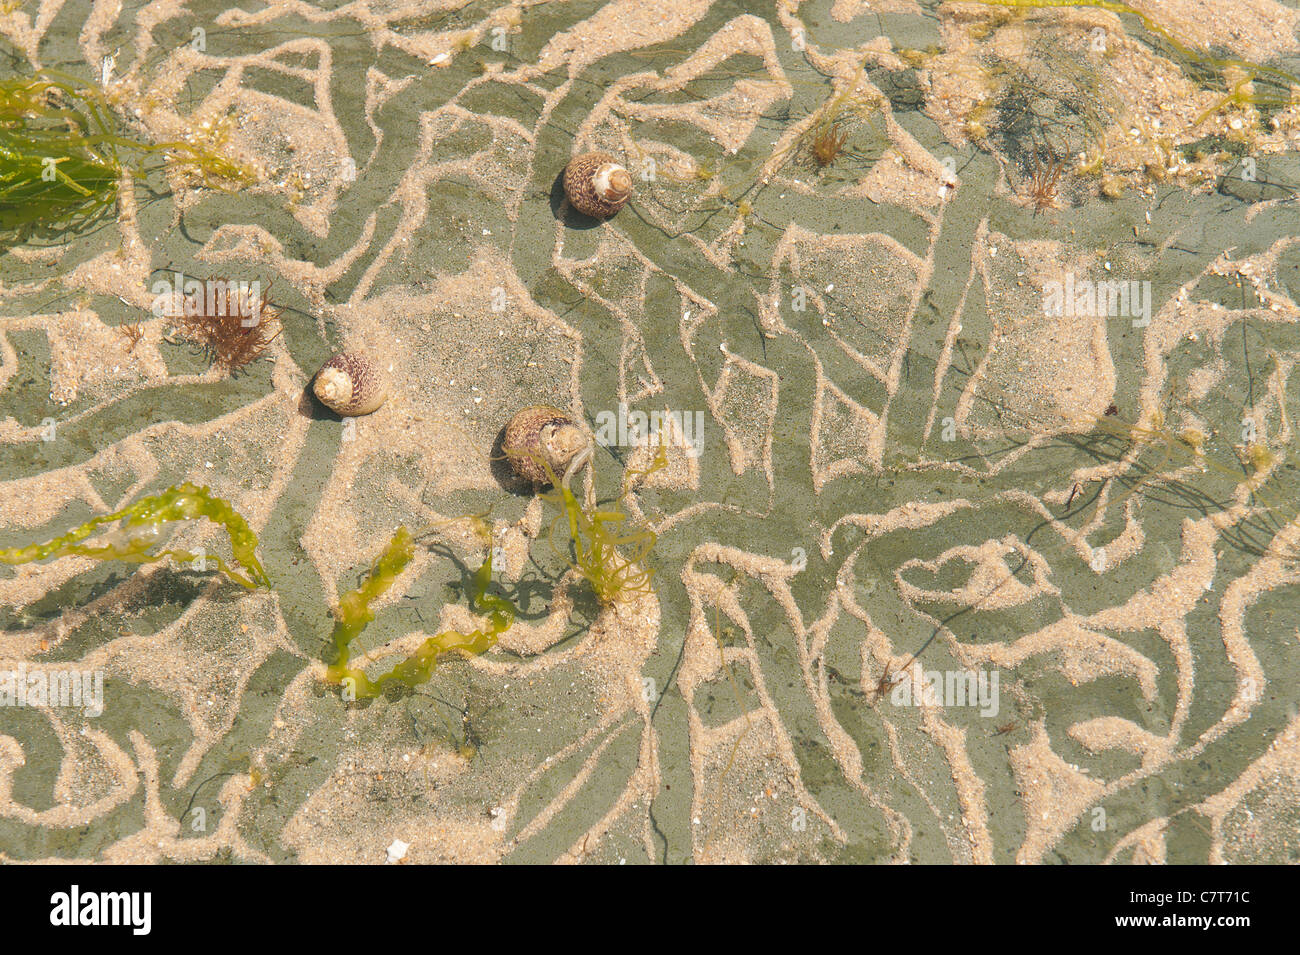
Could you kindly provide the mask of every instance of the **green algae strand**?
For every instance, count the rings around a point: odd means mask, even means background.
[[[514,622],[515,608],[508,600],[488,593],[492,575],[491,552],[473,577],[471,607],[488,616],[490,626],[467,634],[452,630],[442,632],[425,640],[415,652],[382,675],[371,678],[361,669],[350,665],[351,644],[375,617],[370,605],[389,589],[414,556],[413,537],[405,527],[399,529],[361,586],[342,597],[337,609],[333,640],[337,660],[326,669],[326,682],[342,686],[347,701],[378,697],[392,680],[413,688],[431,677],[443,655],[454,653],[464,656],[475,656],[486,652]]]
[[[223,574],[248,589],[271,584],[256,555],[257,538],[246,521],[227,500],[213,496],[208,487],[200,487],[188,482],[174,486],[159,494],[147,497],[121,510],[94,518],[69,532],[44,543],[0,551],[0,563],[19,565],[65,556],[80,556],[100,560],[119,560],[144,564],[170,557],[180,563],[198,563],[201,567],[211,559]],[[205,518],[222,526],[230,540],[234,561],[248,572],[248,577],[238,573],[218,555],[171,549],[153,550],[166,525]],[[121,521],[120,531],[96,544],[81,543],[104,527]]]

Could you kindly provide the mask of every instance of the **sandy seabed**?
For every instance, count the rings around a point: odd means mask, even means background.
[[[1234,0],[1230,17],[1188,0],[1045,9],[1030,4],[786,1],[742,14],[705,0],[511,3],[395,2],[200,8],[174,0],[112,5],[0,2],[0,35],[21,66],[102,78],[118,124],[144,140],[212,142],[253,172],[252,184],[222,192],[175,168],[123,181],[111,217],[91,230],[0,245],[0,547],[45,540],[184,480],[209,487],[248,519],[273,586],[246,593],[216,573],[68,557],[0,570],[0,667],[103,672],[104,714],[51,705],[0,710],[0,857],[8,861],[597,862],[1296,862],[1300,813],[1295,415],[1299,308],[1291,295],[1300,116],[1286,64],[1300,55],[1294,10],[1271,0]],[[552,547],[557,508],[508,479],[495,449],[502,426],[520,406],[553,404],[585,424],[619,408],[705,414],[697,448],[670,433],[666,464],[648,475],[650,448],[600,447],[576,486],[589,507],[624,507],[629,526],[656,532],[654,590],[601,609]],[[425,531],[363,640],[368,667],[386,669],[440,630],[484,625],[465,603],[465,580],[494,546],[498,586],[520,606],[517,621],[484,656],[447,660],[426,685],[368,703],[346,703],[323,681],[331,612],[402,525]],[[235,374],[211,364],[153,308],[157,278],[173,273],[263,281],[280,312],[281,335]],[[337,350],[370,355],[389,380],[390,397],[374,415],[340,421],[310,397],[311,376]],[[632,202],[604,223],[574,213],[556,181],[568,159],[592,149],[614,154],[634,175]],[[1148,283],[1151,314],[1044,309],[1045,296],[1064,281]],[[921,691],[898,703],[917,662],[926,672],[1000,675],[995,713]],[[179,528],[171,545],[223,553],[224,535],[202,522]],[[826,134],[844,139],[826,164],[813,147]]]

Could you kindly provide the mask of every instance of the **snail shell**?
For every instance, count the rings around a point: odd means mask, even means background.
[[[552,480],[538,459],[545,461],[557,478],[562,479],[571,464],[581,455],[591,450],[591,443],[586,433],[568,414],[553,406],[530,406],[519,411],[506,426],[502,449],[515,473],[537,485],[549,484]]]
[[[317,373],[313,386],[314,393],[322,403],[341,416],[357,416],[372,413],[382,405],[387,397],[388,387],[385,376],[371,360],[363,354],[352,352],[340,352],[331,357]]]
[[[570,203],[579,211],[589,216],[603,218],[614,215],[626,203],[632,192],[632,176],[612,155],[600,152],[588,152],[573,158],[565,169],[563,186]]]

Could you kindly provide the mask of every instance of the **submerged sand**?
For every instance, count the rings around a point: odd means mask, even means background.
[[[1293,861],[1300,731],[1294,687],[1297,520],[1291,498],[1297,306],[1287,285],[1293,191],[1241,199],[1232,233],[1198,227],[1216,182],[1244,153],[1297,180],[1295,106],[1271,108],[1200,85],[1130,17],[1089,8],[1019,11],[977,3],[835,2],[824,25],[809,3],[783,2],[774,18],[718,12],[708,0],[600,6],[394,2],[326,11],[279,2],[198,24],[181,4],[160,0],[129,16],[99,7],[74,42],[88,74],[119,50],[107,92],[141,136],[217,142],[256,172],[257,184],[227,198],[178,173],[163,203],[125,186],[109,228],[47,251],[19,245],[0,253],[0,445],[0,546],[47,538],[182,480],[209,486],[250,520],[277,588],[246,594],[220,577],[68,557],[0,572],[0,670],[59,666],[107,674],[105,716],[40,706],[0,726],[0,852],[6,860],[385,862],[438,862],[1183,861]],[[502,424],[525,404],[554,404],[588,424],[619,408],[704,413],[701,454],[676,443],[653,476],[650,449],[601,449],[579,485],[585,501],[626,507],[629,525],[657,532],[655,592],[600,610],[550,549],[557,509],[503,480],[492,450]],[[484,625],[465,605],[463,580],[496,545],[500,586],[521,601],[520,620],[481,658],[450,661],[413,694],[348,706],[322,681],[329,612],[402,525],[426,531],[414,561],[380,600],[364,649],[377,671],[441,630]],[[273,281],[286,331],[239,377],[209,367],[149,311],[160,266]],[[1107,101],[1049,203],[1032,199],[1032,168],[999,130],[1011,62],[1038,78],[1094,40],[1103,37],[1087,83]],[[1219,78],[1296,54],[1295,12],[1269,0],[1237,0],[1235,16],[1207,17],[1196,3],[1133,3],[1192,50],[1230,49]],[[622,156],[637,182],[632,205],[604,224],[576,220],[552,185],[568,158],[591,148]],[[376,414],[343,423],[305,392],[319,363],[340,348],[370,354],[390,377],[391,397]],[[1156,281],[1152,315],[1049,315],[1043,296],[1067,276]],[[996,718],[938,700],[892,703],[921,645],[926,670],[1000,672],[1002,695]],[[68,24],[41,11],[0,13],[0,33],[38,69]],[[847,131],[846,152],[826,169],[807,161],[808,140],[827,125]],[[224,552],[213,527],[192,524],[174,542]],[[1191,763],[1211,765],[1210,778],[1179,792]],[[196,25],[210,38],[203,50],[173,40]],[[906,78],[923,97],[918,111],[897,93]]]

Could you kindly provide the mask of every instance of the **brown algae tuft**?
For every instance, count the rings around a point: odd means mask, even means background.
[[[260,290],[251,285],[223,279],[216,279],[205,283],[203,289],[186,295],[182,301],[180,313],[165,315],[182,336],[201,345],[214,365],[226,373],[231,373],[255,360],[279,334],[279,311]]]

